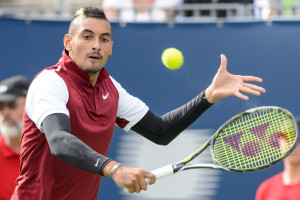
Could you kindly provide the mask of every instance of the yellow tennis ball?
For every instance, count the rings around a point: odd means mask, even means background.
[[[184,58],[182,52],[175,48],[168,48],[164,50],[161,57],[163,64],[168,68],[174,70],[178,69],[182,66],[184,62]]]

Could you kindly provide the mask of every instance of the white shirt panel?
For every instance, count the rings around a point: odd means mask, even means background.
[[[125,131],[129,131],[133,125],[134,126],[140,119],[142,119],[147,112],[148,112],[149,108],[146,104],[139,99],[131,95],[115,80],[110,76],[111,79],[117,89],[119,93],[119,101],[117,113],[117,117],[124,119],[125,119],[130,122],[124,128]]]
[[[69,116],[69,112],[66,106],[67,102],[68,102],[69,96],[68,90],[66,85],[62,78],[53,70],[44,70],[33,80],[28,91],[26,103],[26,112],[28,116],[36,125],[41,131],[41,124],[46,117],[51,114],[56,113],[61,113],[65,114]]]

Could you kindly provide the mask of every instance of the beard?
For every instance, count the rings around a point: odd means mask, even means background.
[[[100,72],[103,67],[98,64],[98,65],[95,63],[90,63],[87,65],[88,64],[82,65],[77,64],[80,69],[87,74],[96,74]]]
[[[88,69],[84,70],[85,73],[90,74],[94,74],[98,73],[101,69],[102,68],[98,68],[96,69]]]
[[[11,138],[15,138],[20,136],[22,133],[22,129],[23,121],[21,120],[17,121],[16,121],[15,125],[9,125],[3,124],[2,120],[0,123],[0,132],[3,136]]]
[[[103,67],[103,57],[99,52],[95,51],[88,53],[86,56],[88,60],[85,64],[85,66],[79,66],[85,73],[90,74],[95,74],[99,72],[100,72]],[[95,60],[90,60],[91,58],[95,58]]]

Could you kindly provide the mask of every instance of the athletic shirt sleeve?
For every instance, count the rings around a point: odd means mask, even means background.
[[[137,98],[131,95],[115,80],[111,77],[110,77],[113,83],[117,89],[119,94],[119,98],[117,114],[117,118],[116,123],[119,127],[124,129],[125,131],[129,131],[134,125],[144,117],[147,112],[148,112],[149,108],[144,102]]]
[[[65,114],[69,116],[69,112],[66,106],[67,102],[68,102],[69,96],[68,90],[66,85],[62,78],[53,70],[44,70],[39,74],[38,74],[32,82],[29,88],[26,101],[26,112],[29,118],[36,124],[37,128],[41,130],[41,124],[46,117],[51,114],[57,113],[61,113]]]

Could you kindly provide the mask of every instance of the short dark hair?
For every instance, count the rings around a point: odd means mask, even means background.
[[[70,23],[69,30],[69,34],[73,34],[74,32],[73,23],[76,18],[81,17],[86,17],[93,18],[102,19],[106,21],[109,21],[105,14],[104,10],[96,7],[85,7],[83,8],[79,8],[81,9],[77,10],[73,18]]]
[[[103,19],[107,21],[108,21],[108,20],[105,14],[104,10],[96,7],[86,7],[82,8],[79,8],[81,9],[77,10],[72,20],[72,21],[79,16],[84,16],[94,18]]]

